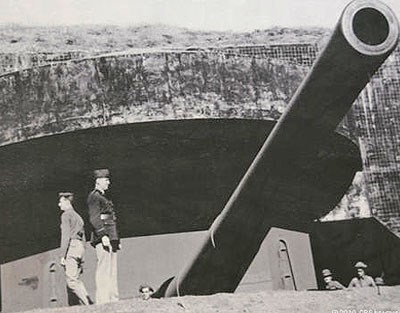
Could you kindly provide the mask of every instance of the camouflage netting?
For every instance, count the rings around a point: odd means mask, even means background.
[[[363,161],[363,171],[366,181],[368,201],[373,213],[377,217],[396,233],[400,235],[400,50],[398,47],[385,63],[374,76],[353,106],[352,110],[348,116],[352,118],[348,119],[349,131],[358,139]]]

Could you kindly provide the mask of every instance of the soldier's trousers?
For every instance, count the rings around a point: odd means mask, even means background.
[[[82,267],[83,257],[85,249],[84,242],[76,239],[72,239],[69,245],[67,255],[65,261],[65,270],[67,286],[72,293],[76,295],[79,300],[80,304],[89,305],[88,293],[83,283],[80,279],[81,274],[83,271]]]
[[[103,245],[100,243],[96,245],[97,265],[95,280],[96,280],[96,304],[106,303],[111,302],[118,301],[119,297],[118,289],[117,276],[117,252],[112,252],[111,249],[108,251],[104,249]]]

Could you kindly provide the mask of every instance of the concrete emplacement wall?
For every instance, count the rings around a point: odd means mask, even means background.
[[[156,289],[167,279],[177,274],[184,265],[196,251],[206,235],[206,231],[191,232],[127,238],[122,240],[123,249],[119,252],[118,267],[118,275],[121,300],[137,296],[139,286],[144,283],[148,284]],[[259,251],[235,292],[243,292],[259,290],[274,290],[279,289],[302,290],[313,289],[317,286],[309,238],[308,234],[275,228],[271,228]],[[63,269],[58,263],[59,259],[58,248],[49,251],[1,265],[2,303],[3,311],[16,311],[47,307],[58,307],[67,305],[67,299],[66,286]],[[95,290],[94,276],[96,265],[95,251],[88,243],[85,258],[83,279],[90,294],[94,298]]]

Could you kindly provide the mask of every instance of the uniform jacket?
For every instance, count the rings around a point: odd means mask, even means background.
[[[101,242],[101,238],[105,235],[109,237],[110,240],[113,245],[119,244],[119,238],[117,228],[117,220],[112,201],[106,198],[104,194],[100,190],[94,189],[89,195],[87,200],[89,211],[89,218],[91,225],[93,229],[91,240],[91,244],[94,246]]]
[[[80,215],[73,209],[70,209],[63,212],[61,216],[61,236],[60,253],[61,257],[66,257],[68,249],[71,239],[77,239],[85,242],[84,223]]]
[[[329,282],[326,285],[326,289],[329,290],[339,290],[346,289],[342,284],[337,281],[333,280]]]
[[[361,278],[357,277],[354,277],[351,281],[349,285],[349,287],[376,287],[375,281],[374,280],[371,276],[365,275],[365,276]]]

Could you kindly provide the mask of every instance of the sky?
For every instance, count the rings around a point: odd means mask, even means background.
[[[275,26],[293,27],[306,26],[312,26],[333,27],[339,17],[342,10],[350,0],[0,0],[0,24],[7,24],[12,23],[37,26],[46,25],[108,24],[125,26],[129,25],[162,24],[185,27],[196,30],[241,31],[246,31],[269,28]],[[381,0],[390,6],[400,19],[400,0]]]

